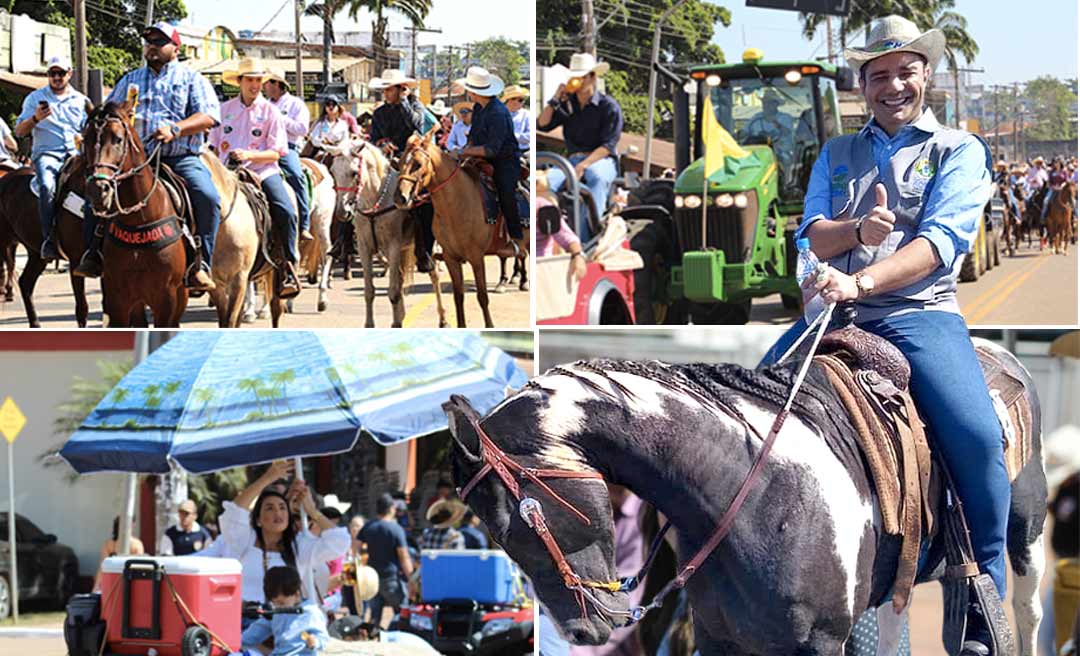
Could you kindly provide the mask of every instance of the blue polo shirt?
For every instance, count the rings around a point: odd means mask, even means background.
[[[611,96],[595,91],[590,100],[583,107],[579,102],[576,94],[569,94],[568,100],[555,106],[551,122],[546,125],[537,124],[537,129],[546,132],[558,127],[563,127],[563,135],[568,154],[590,153],[603,145],[613,156],[616,152],[623,127],[623,119],[621,107]]]
[[[35,125],[32,131],[32,158],[42,153],[52,153],[65,154],[76,150],[74,137],[83,129],[87,116],[86,111],[87,97],[70,86],[65,94],[58,96],[47,85],[30,93],[24,100],[22,110],[17,120],[17,124],[32,117],[40,101],[48,102],[52,110],[52,115]]]

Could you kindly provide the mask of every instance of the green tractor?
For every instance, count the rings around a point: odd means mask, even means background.
[[[646,262],[663,264],[647,268],[636,282],[635,306],[638,314],[663,323],[740,324],[749,321],[751,299],[779,293],[787,309],[799,309],[802,300],[795,278],[794,232],[802,217],[804,196],[813,165],[825,141],[842,133],[837,92],[855,87],[851,69],[814,61],[766,62],[757,49],[748,49],[740,63],[691,67],[689,83],[675,91],[675,143],[677,176],[674,181],[654,179],[643,183],[633,194],[642,207],[663,208],[669,233],[667,256],[656,247],[655,230],[632,232]],[[708,148],[724,148],[723,164],[704,181],[703,111],[697,111],[691,135],[687,94],[696,93],[696,108],[710,107],[720,125],[735,139],[743,152],[714,143]],[[657,211],[638,211],[632,206],[623,213],[630,219],[648,217],[656,225]]]

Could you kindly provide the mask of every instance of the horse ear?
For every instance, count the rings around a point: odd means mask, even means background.
[[[473,422],[478,423],[480,418],[464,396],[454,394],[450,400],[442,405],[442,409],[446,412],[451,436],[458,449],[467,460],[477,463],[482,462],[482,447]]]

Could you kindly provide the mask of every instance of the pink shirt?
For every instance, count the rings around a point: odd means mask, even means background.
[[[250,106],[244,106],[240,96],[221,104],[221,123],[210,132],[210,143],[216,148],[221,160],[227,163],[229,153],[234,150],[274,151],[283,157],[288,153],[288,139],[285,125],[280,117],[279,110],[260,94]],[[256,164],[247,162],[243,165],[250,169],[262,180],[276,174],[282,174],[277,162]]]

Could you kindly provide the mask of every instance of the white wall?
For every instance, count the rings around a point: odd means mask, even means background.
[[[94,576],[101,544],[111,533],[111,522],[121,505],[122,474],[97,474],[80,477],[73,485],[66,480],[72,470],[66,464],[45,468],[36,458],[54,445],[61,444],[64,438],[52,433],[56,406],[68,398],[73,376],[98,379],[97,361],[111,359],[131,359],[131,351],[59,352],[18,352],[0,351],[0,401],[11,395],[28,420],[13,446],[16,494],[15,511],[29,518],[45,532],[56,534],[60,543],[73,547],[78,557],[81,575]],[[0,439],[0,508],[6,513],[9,506],[7,441]]]

